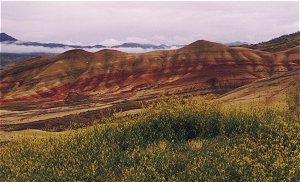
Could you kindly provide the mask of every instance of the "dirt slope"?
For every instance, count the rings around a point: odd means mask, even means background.
[[[293,94],[300,94],[300,69],[295,69],[297,70],[290,71],[283,74],[277,75],[272,76],[272,77],[259,80],[238,88],[222,96],[219,100],[224,101],[230,103],[256,102],[261,103],[268,105],[278,103],[286,104],[289,98],[293,97]]]

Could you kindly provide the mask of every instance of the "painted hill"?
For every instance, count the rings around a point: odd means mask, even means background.
[[[177,50],[160,51],[156,51],[140,54],[131,54],[114,50],[105,49],[94,53],[89,52],[79,49],[72,50],[53,57],[42,56],[23,61],[2,70],[0,84],[2,103],[31,102],[57,102],[66,103],[67,98],[74,94],[84,97],[101,99],[114,98],[123,98],[151,96],[156,95],[161,92],[178,93],[193,93],[202,94],[214,92],[223,93],[257,80],[281,73],[296,69],[299,65],[299,46],[286,51],[274,53],[238,47],[230,47],[220,44],[203,40],[200,40]]]

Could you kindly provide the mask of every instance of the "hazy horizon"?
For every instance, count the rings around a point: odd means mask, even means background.
[[[223,43],[238,41],[252,43],[256,43],[268,40],[282,35],[299,31],[299,2],[294,1],[288,2],[11,2],[5,1],[1,3],[1,31],[23,41],[52,42],[68,44],[86,45],[101,44],[109,46],[127,42],[159,44],[177,44],[181,45],[190,43],[196,40],[203,39]]]

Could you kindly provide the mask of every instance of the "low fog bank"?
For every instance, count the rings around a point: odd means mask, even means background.
[[[36,52],[53,53],[57,54],[62,53],[66,51],[74,49],[74,48],[66,46],[67,47],[56,48],[52,48],[40,46],[31,46],[19,45],[13,44],[1,43],[1,45],[0,49],[2,53],[31,53]],[[160,50],[158,49],[153,49],[133,48],[81,48],[84,50],[91,52],[96,52],[103,49],[112,49],[121,51],[129,53],[142,53],[151,51]],[[160,49],[161,50],[168,50],[177,49],[181,47],[179,46],[173,46],[167,49]]]

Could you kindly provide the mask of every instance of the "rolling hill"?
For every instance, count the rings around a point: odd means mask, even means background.
[[[67,99],[75,95],[89,99],[97,99],[141,97],[150,97],[157,96],[158,93],[194,93],[198,94],[215,93],[224,93],[236,88],[260,79],[296,69],[299,65],[299,47],[295,47],[291,49],[275,53],[239,47],[230,47],[220,44],[203,40],[199,40],[182,48],[176,50],[156,51],[140,54],[131,54],[119,51],[106,49],[93,53],[79,49],[71,50],[53,57],[45,56],[37,57],[20,62],[12,66],[6,67],[1,71],[0,90],[1,88],[1,104],[24,102],[58,103],[65,104]]]

